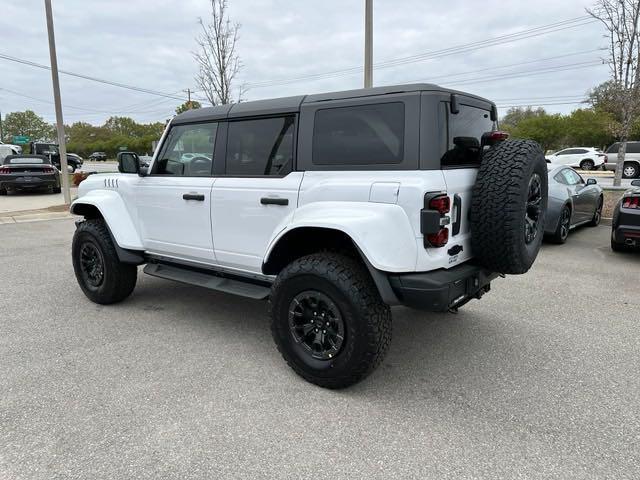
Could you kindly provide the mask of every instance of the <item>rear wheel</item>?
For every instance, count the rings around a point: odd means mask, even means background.
[[[595,165],[594,161],[590,159],[585,159],[580,162],[580,168],[583,170],[593,170]]]
[[[554,233],[549,239],[555,243],[564,244],[568,237],[570,229],[571,221],[571,210],[569,206],[565,205],[562,210],[560,214],[557,227]]]
[[[603,203],[603,197],[600,197],[597,204],[594,214],[590,222],[589,221],[589,226],[598,226],[600,223],[602,215]]]
[[[536,142],[525,140],[508,140],[495,145],[484,153],[473,191],[471,212],[471,238],[473,254],[484,267],[493,271],[506,274],[519,274],[527,272],[537,256],[542,240],[547,204],[548,179],[546,162],[540,146]]]
[[[73,237],[72,250],[73,266],[77,280],[82,290],[89,299],[96,303],[103,304],[109,304],[121,301],[130,295],[135,287],[137,279],[137,266],[121,263],[118,258],[110,233],[103,220],[99,219],[91,219],[80,223]]]
[[[391,315],[389,307],[383,303],[373,282],[365,268],[357,261],[345,255],[334,253],[319,253],[300,258],[288,265],[278,276],[273,286],[270,301],[271,329],[274,340],[284,359],[295,372],[306,380],[325,388],[343,388],[358,382],[370,374],[382,360],[388,348],[391,337]]]
[[[633,163],[624,163],[623,171],[622,174],[623,178],[628,178],[626,179],[635,178],[638,176],[639,170],[637,165]]]
[[[5,196],[6,196],[8,192],[7,191],[6,189],[2,188],[0,188],[0,195]]]

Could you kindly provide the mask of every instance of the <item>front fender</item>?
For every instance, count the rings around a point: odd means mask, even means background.
[[[92,190],[75,200],[71,205],[70,210],[72,214],[79,214],[79,206],[84,205],[90,205],[96,207],[101,214],[108,226],[117,244],[124,249],[139,250],[143,250],[144,248],[129,212],[121,196],[116,191],[106,190]]]
[[[269,242],[264,261],[267,262],[274,247],[283,236],[295,229],[305,227],[314,227],[338,230],[348,235],[369,261],[376,269],[388,272],[406,272],[415,270],[417,258],[417,243],[415,235],[405,211],[399,205],[367,202],[316,202],[299,207],[286,224],[277,229]]]

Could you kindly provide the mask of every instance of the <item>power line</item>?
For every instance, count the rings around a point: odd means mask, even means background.
[[[545,106],[569,105],[583,104],[586,100],[575,102],[560,102],[538,103],[527,103],[512,105],[497,105],[498,108],[515,108],[522,107]]]
[[[494,66],[483,68],[478,70],[458,72],[459,73],[452,73],[444,74],[433,77],[423,78],[405,81],[405,83],[411,83],[437,80],[443,78],[449,78],[457,76],[462,76],[470,74],[479,73],[486,71],[494,71],[500,69],[509,68],[513,67],[545,62],[558,59],[582,55],[599,51],[603,49],[593,49],[584,51],[569,53],[545,58],[526,61],[517,63]]]
[[[177,100],[184,101],[184,98],[163,92],[157,91],[135,86],[125,84],[118,82],[102,79],[68,71],[63,70],[59,70],[59,73],[74,77],[108,85],[154,95],[170,98]],[[30,66],[47,70],[51,69],[49,66],[26,60],[14,57],[1,53],[0,54],[0,58],[5,60]]]
[[[388,68],[411,63],[472,51],[479,49],[543,35],[572,28],[583,26],[598,21],[589,16],[582,16],[517,32],[470,43],[401,58],[384,61],[374,64],[374,69]],[[331,78],[356,74],[362,72],[363,66],[357,66],[348,68],[290,78],[270,80],[259,82],[247,83],[248,88],[260,88],[278,85],[284,85],[296,82]]]

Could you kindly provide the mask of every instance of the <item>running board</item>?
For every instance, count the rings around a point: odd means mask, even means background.
[[[267,298],[270,293],[270,288],[252,283],[222,277],[171,265],[149,263],[144,268],[144,273],[154,276],[183,283],[194,285],[214,290],[259,300]]]

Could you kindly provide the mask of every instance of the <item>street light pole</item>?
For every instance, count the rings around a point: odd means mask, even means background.
[[[368,88],[372,87],[373,73],[372,69],[373,65],[373,0],[365,0],[365,48],[364,57],[365,55],[364,64],[364,87]]]
[[[44,0],[45,6],[50,56],[52,80],[56,115],[56,123],[59,147],[60,161],[60,166],[65,204],[71,204],[69,178],[67,165],[66,144],[62,111],[60,89],[58,71],[57,59],[51,2],[51,0]]]

